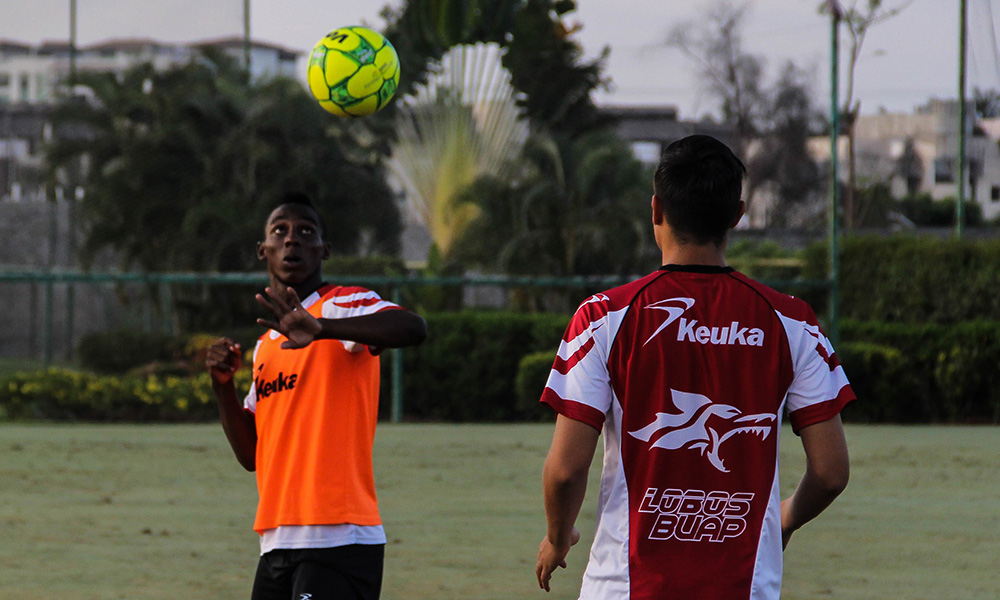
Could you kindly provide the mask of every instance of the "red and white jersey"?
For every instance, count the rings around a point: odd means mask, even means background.
[[[833,350],[807,303],[775,291],[726,267],[668,265],[641,279],[589,298],[576,311],[563,339],[541,400],[561,414],[604,430],[604,459],[596,531],[580,599],[629,599],[696,598],[700,600],[767,600],[779,598],[782,568],[778,467],[779,426],[786,407],[794,431],[836,416],[854,395]]]

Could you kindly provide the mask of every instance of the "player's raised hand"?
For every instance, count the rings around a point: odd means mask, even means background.
[[[282,343],[281,347],[285,349],[295,349],[304,347],[310,344],[322,330],[322,326],[317,319],[304,309],[294,289],[287,288],[287,298],[283,298],[276,291],[269,287],[264,289],[264,294],[256,294],[256,300],[265,308],[274,314],[277,320],[257,319],[258,324],[278,332],[286,336],[287,341]]]
[[[222,384],[229,382],[232,378],[234,373],[241,367],[242,358],[240,345],[228,338],[221,338],[212,344],[209,348],[206,355],[206,365],[214,382]]]

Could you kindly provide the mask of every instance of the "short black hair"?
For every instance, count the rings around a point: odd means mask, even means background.
[[[689,243],[721,245],[739,210],[745,166],[725,144],[708,135],[692,135],[673,142],[664,150],[654,177],[654,192],[660,200],[665,219],[680,241]]]
[[[316,214],[321,235],[324,239],[326,236],[327,229],[323,218],[311,197],[308,193],[298,190],[289,190],[278,195],[268,208],[268,217],[278,208],[285,205],[298,205],[308,207]]]

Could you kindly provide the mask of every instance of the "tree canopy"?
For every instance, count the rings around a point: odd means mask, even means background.
[[[353,252],[362,248],[390,253],[398,247],[398,211],[378,166],[351,158],[335,134],[338,125],[316,105],[298,81],[280,78],[252,83],[237,64],[221,53],[206,50],[189,63],[160,71],[147,64],[133,67],[120,76],[110,73],[84,73],[79,82],[93,92],[89,99],[73,98],[58,106],[53,116],[58,132],[47,152],[47,169],[52,186],[64,182],[67,172],[79,171],[86,191],[81,203],[85,234],[82,252],[85,262],[105,247],[119,252],[124,267],[148,270],[248,270],[256,267],[255,245],[271,203],[287,188],[311,193],[330,230],[327,236],[336,252]]]
[[[484,216],[471,226],[462,240],[460,254],[466,262],[486,269],[519,274],[575,276],[580,275],[611,274],[629,275],[654,269],[658,264],[649,229],[650,176],[632,156],[627,144],[610,131],[596,131],[569,142],[538,134],[529,140],[515,176],[508,180],[481,178],[464,193],[467,198],[478,204]]]

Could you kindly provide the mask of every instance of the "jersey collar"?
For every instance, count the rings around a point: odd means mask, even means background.
[[[305,298],[301,299],[302,308],[308,309],[320,299],[328,291],[334,287],[334,286],[324,283],[315,291],[310,294]]]
[[[729,266],[706,265],[686,264],[682,265],[672,264],[668,264],[661,267],[657,270],[671,272],[683,272],[709,274],[721,274],[733,272],[735,269]]]

